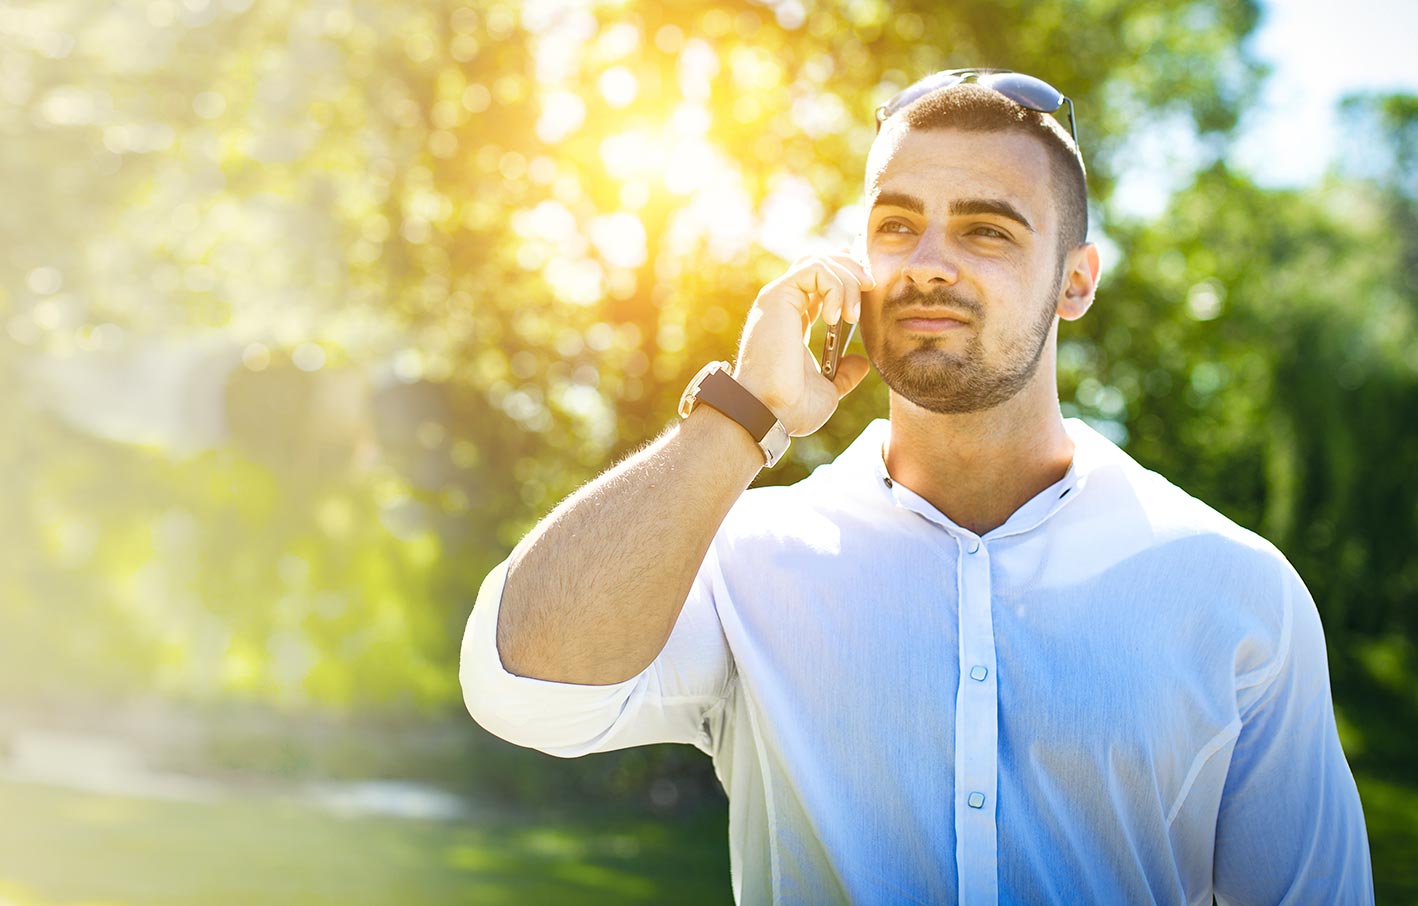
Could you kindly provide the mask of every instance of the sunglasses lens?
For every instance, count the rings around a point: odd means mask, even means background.
[[[919,81],[905,89],[895,96],[879,110],[879,121],[883,121],[899,110],[927,94],[938,89],[956,83],[962,79],[956,70],[936,73]]]
[[[1013,71],[992,69],[957,69],[939,72],[924,78],[901,92],[876,110],[877,131],[880,131],[886,119],[914,101],[935,90],[964,81],[975,82],[999,93],[1028,109],[1044,113],[1057,113],[1065,104],[1069,103],[1069,126],[1076,145],[1077,136],[1073,118],[1072,105],[1064,95],[1051,85],[1035,77]]]
[[[1056,89],[1039,79],[1025,74],[1011,72],[990,75],[980,78],[980,83],[1006,96],[1027,108],[1040,112],[1053,113],[1063,106],[1064,96]]]

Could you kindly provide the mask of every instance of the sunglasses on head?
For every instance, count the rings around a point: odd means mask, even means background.
[[[886,119],[921,97],[938,89],[961,83],[974,83],[998,92],[1024,108],[1043,113],[1055,114],[1066,105],[1068,109],[1068,120],[1075,147],[1078,146],[1072,101],[1051,85],[1035,77],[1007,70],[966,68],[938,72],[923,78],[896,95],[875,111],[878,134]]]

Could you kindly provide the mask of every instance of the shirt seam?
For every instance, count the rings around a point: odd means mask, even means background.
[[[655,699],[663,703],[672,704],[699,702],[708,702],[715,705],[724,700],[725,696],[713,694],[709,695],[688,695],[666,696],[655,696]]]
[[[768,857],[770,872],[770,901],[776,904],[779,900],[781,881],[778,854],[779,848],[774,790],[763,737],[755,713],[754,704],[748,690],[740,685],[739,693],[743,696],[743,708],[749,723],[751,740],[757,761],[763,788],[764,808],[767,823]],[[711,544],[709,555],[714,559],[711,565],[716,614],[720,595],[728,599],[727,584],[715,546]],[[733,685],[738,679],[737,662],[729,651],[729,658],[732,669],[723,691],[723,697],[726,701]],[[743,858],[748,859],[749,855],[745,853]]]
[[[727,582],[723,574],[721,562],[718,555],[717,539],[712,542],[706,554],[711,572],[710,581],[711,601],[720,632],[724,637],[725,657],[727,664],[724,683],[717,693],[700,696],[686,697],[686,699],[701,699],[711,702],[701,716],[701,720],[726,705],[738,678],[738,667],[723,628],[723,622],[719,606],[720,597],[728,599]],[[713,748],[717,750],[719,740],[713,740]]]
[[[1291,652],[1294,596],[1288,588],[1283,597],[1281,635],[1276,656],[1266,667],[1246,674],[1238,678],[1235,689],[1239,692],[1259,686],[1269,685],[1278,677]]]
[[[1206,763],[1229,742],[1238,737],[1241,727],[1239,716],[1230,723],[1204,744],[1195,757],[1166,818],[1166,829],[1169,831],[1180,812],[1195,783]]]
[[[767,754],[750,696],[746,692],[744,705],[752,730],[752,738],[762,780],[764,796],[764,804],[768,827],[769,859],[771,887],[770,896],[773,904],[780,902],[781,872],[779,857],[778,825],[772,776],[767,763]]]

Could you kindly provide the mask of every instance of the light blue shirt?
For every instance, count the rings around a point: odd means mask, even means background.
[[[1374,897],[1361,803],[1336,732],[1321,623],[1303,582],[1276,548],[1142,467],[1083,422],[1064,422],[1077,448],[1068,473],[982,537],[961,527],[887,474],[881,453],[889,423],[874,421],[839,458],[793,486],[752,489],[740,498],[719,530],[663,652],[641,675],[614,686],[580,686],[515,676],[502,668],[494,637],[506,561],[484,583],[465,635],[460,676],[469,710],[483,727],[506,740],[565,758],[655,742],[689,742],[710,755],[729,798],[731,881],[736,903],[1189,904],[1368,904]]]

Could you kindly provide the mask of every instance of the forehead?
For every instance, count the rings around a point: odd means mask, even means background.
[[[899,128],[884,130],[870,152],[866,175],[866,198],[868,210],[882,192],[899,192],[922,198],[927,216],[946,213],[952,200],[964,198],[988,198],[1004,200],[1030,215],[1030,220],[1043,230],[1054,230],[1057,216],[1052,203],[1050,160],[1041,142],[1029,135],[1015,132],[967,132],[951,129],[920,130]]]

